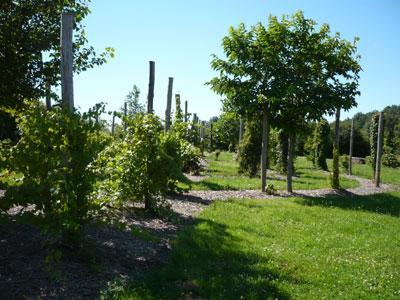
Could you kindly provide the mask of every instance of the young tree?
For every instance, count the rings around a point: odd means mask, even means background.
[[[140,90],[136,84],[134,84],[132,89],[128,94],[125,99],[125,101],[127,106],[126,115],[133,116],[139,113],[144,113],[145,109],[144,105],[139,102],[140,92]],[[125,107],[121,108],[121,112],[125,114]]]

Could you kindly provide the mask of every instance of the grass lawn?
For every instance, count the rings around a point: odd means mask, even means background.
[[[400,185],[400,168],[390,168],[383,166],[382,165],[381,172],[381,182],[386,183],[398,185]],[[373,170],[371,165],[367,164],[353,164],[353,175],[368,179],[372,179],[373,177]],[[332,159],[328,159],[327,164],[328,162],[328,167],[331,168],[332,166]],[[346,174],[347,170],[341,167],[340,170],[341,173]]]
[[[400,193],[392,193],[350,198],[335,196],[318,199],[238,200],[215,202],[200,215],[195,224],[182,229],[173,245],[172,255],[167,265],[141,280],[137,280],[113,295],[119,298],[127,299],[292,299],[400,299]]]
[[[261,182],[259,177],[251,178],[244,176],[238,175],[238,162],[234,160],[234,154],[227,152],[221,152],[218,161],[215,160],[215,153],[207,155],[208,167],[204,174],[208,177],[199,182],[192,182],[190,187],[194,190],[236,190],[257,189],[261,189]],[[311,162],[302,157],[297,157],[295,164],[296,172],[298,176],[293,178],[293,187],[295,190],[328,188],[330,186],[329,179],[329,174],[313,167]],[[267,183],[272,183],[276,189],[286,189],[286,176],[272,176],[268,173]],[[357,187],[359,182],[341,176],[341,184],[343,188]],[[188,188],[190,184],[182,186]]]

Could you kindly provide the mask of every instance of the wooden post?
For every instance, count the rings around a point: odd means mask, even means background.
[[[47,110],[51,110],[51,88],[49,83],[47,80],[46,85],[46,106]]]
[[[380,186],[381,160],[382,155],[383,135],[383,112],[380,112],[379,115],[378,135],[377,140],[377,148],[376,161],[375,186],[378,187]]]
[[[268,141],[268,116],[267,109],[266,107],[263,111],[262,126],[262,140],[261,161],[261,191],[264,192],[266,191],[267,168],[267,161]]]
[[[126,119],[127,115],[127,102],[124,102],[124,116]],[[124,131],[128,130],[127,129],[127,124],[125,119],[124,121]]]
[[[354,131],[354,119],[352,119],[351,126],[350,137],[350,141],[349,158],[349,164],[348,175],[352,175],[352,165],[353,149]]]
[[[200,135],[201,137],[201,147],[202,155],[204,155],[205,141],[205,121],[201,121]]]
[[[147,109],[147,113],[153,113],[153,107],[154,93],[155,75],[155,63],[154,61],[150,61],[149,64],[149,83],[148,98]]]
[[[74,107],[73,82],[73,33],[74,17],[73,13],[67,12],[63,12],[61,18],[61,81],[62,103],[63,108],[68,110],[73,111]]]
[[[243,135],[243,119],[241,116],[239,123],[239,143],[241,142]]]
[[[211,121],[210,126],[210,134],[209,149],[210,154],[213,150],[213,124]]]
[[[294,139],[294,135],[293,133],[289,133],[288,138],[288,144],[287,163],[287,192],[292,193],[293,191],[292,185],[293,167],[293,159]]]
[[[339,149],[340,131],[339,133],[340,127],[340,108],[337,108],[335,116],[335,136],[333,148],[333,159],[332,176],[331,187],[335,189],[339,189],[340,187],[339,174]]]
[[[188,122],[188,101],[185,101],[185,107],[184,118],[184,122]]]
[[[112,124],[111,133],[113,137],[115,133],[115,110],[113,113],[112,122]]]
[[[167,100],[167,104],[165,120],[165,131],[167,131],[170,129],[171,121],[171,112],[172,98],[173,82],[173,78],[169,76],[168,83]]]

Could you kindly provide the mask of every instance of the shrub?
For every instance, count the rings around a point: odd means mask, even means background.
[[[68,245],[79,246],[83,235],[83,228],[90,218],[90,211],[98,209],[90,197],[95,183],[95,176],[89,167],[98,153],[104,148],[109,141],[107,137],[99,131],[99,125],[92,121],[104,110],[104,106],[98,105],[87,113],[70,112],[55,108],[49,111],[38,101],[26,101],[22,111],[15,114],[20,134],[20,138],[17,144],[9,149],[7,164],[7,168],[21,174],[22,178],[18,186],[7,186],[5,197],[1,202],[1,209],[7,209],[14,205],[19,205],[26,207],[34,204],[36,211],[41,218],[44,229],[60,234]]]
[[[261,129],[262,127],[259,119],[255,118],[254,120],[248,120],[246,123],[246,129],[243,136],[242,140],[239,146],[239,154],[240,152],[239,161],[239,174],[246,174],[249,176],[256,176],[257,173],[260,167],[261,143],[262,134],[261,133]]]
[[[349,166],[349,156],[347,155],[342,156],[340,158],[340,162],[343,168],[347,170],[348,170]]]
[[[400,167],[400,162],[398,158],[394,154],[390,153],[386,154],[383,154],[382,157],[382,165],[392,168],[396,168]]]
[[[266,193],[270,195],[272,195],[276,194],[277,191],[273,184],[269,183],[266,186]]]
[[[220,153],[220,152],[218,149],[215,153],[215,157],[216,161],[218,161]]]

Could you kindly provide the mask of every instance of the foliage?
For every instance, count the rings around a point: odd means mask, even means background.
[[[69,112],[56,108],[49,111],[38,101],[25,102],[23,110],[15,114],[20,134],[20,138],[17,144],[9,149],[7,168],[22,175],[20,182],[17,186],[7,186],[5,197],[1,202],[1,209],[6,210],[14,205],[20,205],[24,207],[34,204],[36,211],[43,220],[44,228],[62,234],[67,243],[74,246],[79,245],[83,232],[83,226],[90,218],[90,212],[99,208],[90,196],[96,179],[95,175],[89,167],[97,155],[105,146],[110,139],[100,131],[99,125],[91,121],[105,109],[102,105],[98,105],[87,113]]]
[[[266,193],[270,195],[272,195],[276,194],[277,190],[276,189],[272,183],[268,183],[266,186]]]
[[[183,163],[183,155],[189,155],[185,152],[181,153],[181,142],[174,133],[168,133],[163,136],[162,126],[160,120],[152,114],[138,114],[131,118],[127,118],[128,123],[127,134],[124,140],[115,142],[104,150],[100,155],[95,165],[96,173],[100,180],[97,194],[101,196],[104,200],[113,205],[120,205],[127,201],[133,201],[144,202],[147,210],[152,213],[157,212],[159,202],[168,190],[176,188],[176,181],[182,180],[182,176],[181,166]]]
[[[312,134],[308,139],[306,143],[306,150],[308,153],[308,158],[313,162],[314,166],[323,170],[328,170],[326,161],[328,154],[330,143],[329,135],[330,133],[330,127],[328,122],[324,118],[315,124],[314,130]]]
[[[340,156],[340,162],[342,167],[346,170],[350,169],[349,168],[349,156],[347,155],[342,155],[344,156]]]
[[[184,115],[183,117],[183,112],[181,108],[181,103],[180,96],[181,95],[177,94],[175,96],[175,108],[174,123],[182,123],[183,121]]]
[[[396,156],[396,155],[392,153],[382,154],[382,165],[392,168],[396,168],[400,167],[400,161]]]
[[[223,112],[220,116],[217,121],[213,123],[214,143],[215,147],[221,150],[229,150],[229,146],[232,145],[231,147],[235,148],[238,143],[239,137],[239,120],[236,113],[229,112]]]
[[[87,45],[88,42],[83,22],[90,11],[88,7],[88,0],[67,0],[63,1],[43,0],[26,0],[22,1],[4,0],[0,2],[0,43],[2,47],[2,58],[0,62],[0,69],[6,71],[0,72],[0,107],[13,108],[21,108],[24,99],[37,99],[45,95],[46,84],[53,86],[58,85],[60,80],[60,16],[63,10],[72,11],[75,15],[74,50],[74,71],[78,73],[102,64],[114,53],[112,48],[106,48],[105,52],[97,55],[93,47]],[[0,115],[0,139],[7,137],[15,137],[15,128],[13,118],[3,111]],[[44,62],[42,56],[49,58]]]
[[[268,119],[271,126],[284,129],[288,135],[293,137],[307,126],[307,121],[317,121],[326,113],[333,114],[338,108],[347,110],[356,105],[355,98],[358,94],[358,74],[362,68],[358,65],[359,58],[356,54],[356,45],[357,39],[352,43],[342,39],[339,33],[331,36],[329,27],[326,23],[318,27],[315,21],[305,18],[302,12],[298,12],[290,17],[284,17],[280,20],[270,15],[267,27],[260,23],[248,29],[242,23],[236,28],[230,28],[228,35],[224,38],[222,44],[226,60],[214,56],[211,65],[213,69],[219,72],[219,76],[214,78],[208,83],[215,92],[225,96],[224,105],[225,109],[244,115],[253,116],[260,113]],[[291,173],[287,178],[291,181]],[[264,121],[263,128],[267,125]]]
[[[246,125],[246,129],[243,135],[242,141],[239,145],[239,154],[240,152],[239,161],[239,174],[245,174],[251,177],[256,176],[259,170],[260,166],[261,144],[261,130],[260,121],[256,118],[253,120],[247,120]]]
[[[133,116],[139,113],[145,113],[145,109],[144,105],[140,103],[139,99],[140,95],[140,90],[137,85],[133,85],[132,91],[129,92],[125,99],[125,103],[127,104],[127,115]],[[124,113],[124,107],[122,107],[120,112]]]
[[[333,162],[332,166],[331,183],[331,187],[335,189],[339,189],[340,188],[339,177],[339,150],[335,148],[333,150]]]

